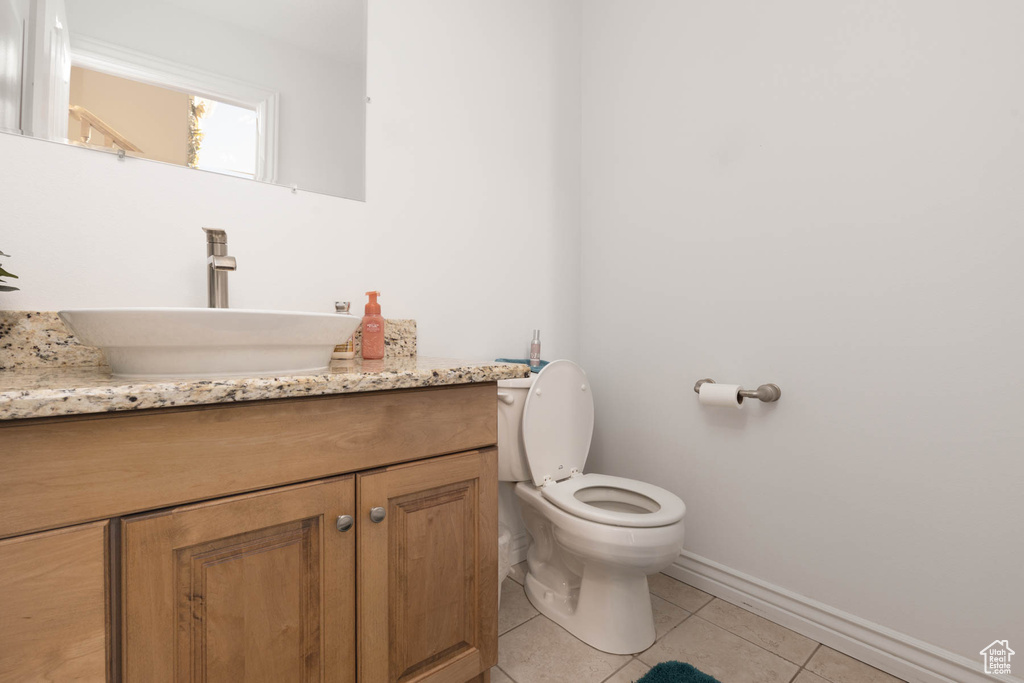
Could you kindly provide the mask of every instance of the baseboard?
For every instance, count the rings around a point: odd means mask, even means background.
[[[980,658],[976,662],[750,576],[684,550],[680,557],[665,573],[724,600],[742,607],[835,649],[911,683],[1024,683],[1021,678],[1014,676],[992,676],[984,674]]]
[[[513,566],[527,559],[527,552],[530,540],[530,534],[524,529],[512,537],[510,545],[510,562]]]

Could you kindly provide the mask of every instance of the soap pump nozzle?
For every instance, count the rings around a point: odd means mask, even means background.
[[[369,302],[365,306],[365,315],[380,315],[381,311],[381,307],[376,298],[380,296],[380,292],[376,291],[365,292],[369,298]]]

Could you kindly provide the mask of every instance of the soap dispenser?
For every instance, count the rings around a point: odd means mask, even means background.
[[[381,292],[371,291],[366,293],[370,299],[365,308],[365,312],[362,322],[362,357],[368,360],[384,358],[385,344],[385,321],[381,314],[381,307],[377,300]]]

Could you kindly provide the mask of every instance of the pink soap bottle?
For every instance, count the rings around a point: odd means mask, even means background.
[[[381,314],[381,308],[377,298],[381,292],[371,291],[366,293],[370,299],[365,308],[365,314],[362,320],[362,357],[368,360],[384,358],[385,344],[385,321]]]

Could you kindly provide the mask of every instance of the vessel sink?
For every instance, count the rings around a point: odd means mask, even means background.
[[[98,347],[104,352],[114,377],[159,379],[318,373],[327,369],[334,346],[344,341],[358,328],[361,318],[346,314],[233,309],[169,308],[109,308],[58,311],[60,316],[82,344]]]

